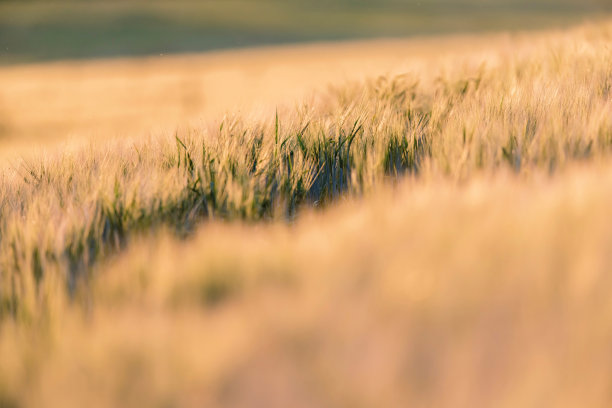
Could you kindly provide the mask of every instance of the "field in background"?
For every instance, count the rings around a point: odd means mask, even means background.
[[[91,140],[169,134],[180,128],[198,127],[213,122],[220,122],[224,115],[272,119],[277,109],[291,113],[299,101],[312,103],[333,84],[339,86],[368,77],[402,74],[423,63],[444,64],[467,53],[485,53],[494,49],[510,53],[515,44],[533,42],[534,38],[528,32],[482,36],[469,35],[398,40],[379,40],[359,42],[300,45],[220,52],[197,55],[122,59],[111,61],[87,61],[0,67],[0,156],[28,154],[44,146],[61,145],[68,141],[86,143]]]
[[[612,188],[612,22],[606,21],[565,30],[510,35],[472,36],[245,51],[168,59],[70,63],[2,68],[4,84],[23,105],[8,116],[36,141],[50,136],[27,121],[46,123],[53,117],[73,130],[75,138],[41,154],[27,154],[19,161],[9,136],[3,142],[6,156],[0,180],[0,406],[119,406],[304,407],[319,406],[560,407],[610,407],[611,352]],[[56,107],[31,97],[44,88]],[[78,139],[104,121],[97,137]],[[196,125],[186,120],[201,111],[204,118]],[[157,135],[143,129],[160,122]],[[171,127],[183,118],[185,125],[176,131]],[[121,131],[130,138],[110,138]]]
[[[612,7],[607,0],[358,0],[305,1],[291,0],[125,1],[52,1],[0,1],[0,64],[47,60],[182,53],[217,49],[312,41],[393,37],[458,32],[537,28],[549,26],[563,26],[588,18],[598,18]]]

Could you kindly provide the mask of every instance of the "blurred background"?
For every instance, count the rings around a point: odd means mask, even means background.
[[[563,26],[583,20],[596,18],[612,8],[611,0],[307,0],[175,0],[171,1],[117,0],[88,0],[56,1],[0,0],[0,65],[66,59],[153,55],[195,52],[219,49],[302,42],[396,37],[461,32],[474,32]]]

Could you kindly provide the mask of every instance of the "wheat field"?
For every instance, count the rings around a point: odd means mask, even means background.
[[[279,48],[149,60],[42,64],[24,69],[2,67],[4,135],[0,145],[5,160],[0,181],[0,406],[45,406],[368,407],[373,406],[460,407],[606,407],[611,405],[612,279],[612,22],[602,21],[565,30]],[[53,105],[35,98],[37,77],[52,96],[63,90]],[[25,152],[24,135],[46,147],[41,152]]]

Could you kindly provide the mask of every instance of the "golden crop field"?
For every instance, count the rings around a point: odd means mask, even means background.
[[[612,161],[612,21],[606,20],[569,29],[278,47],[197,55],[106,61],[59,62],[0,67],[0,155],[4,158],[0,182],[0,406],[399,407],[609,407],[612,403]]]

